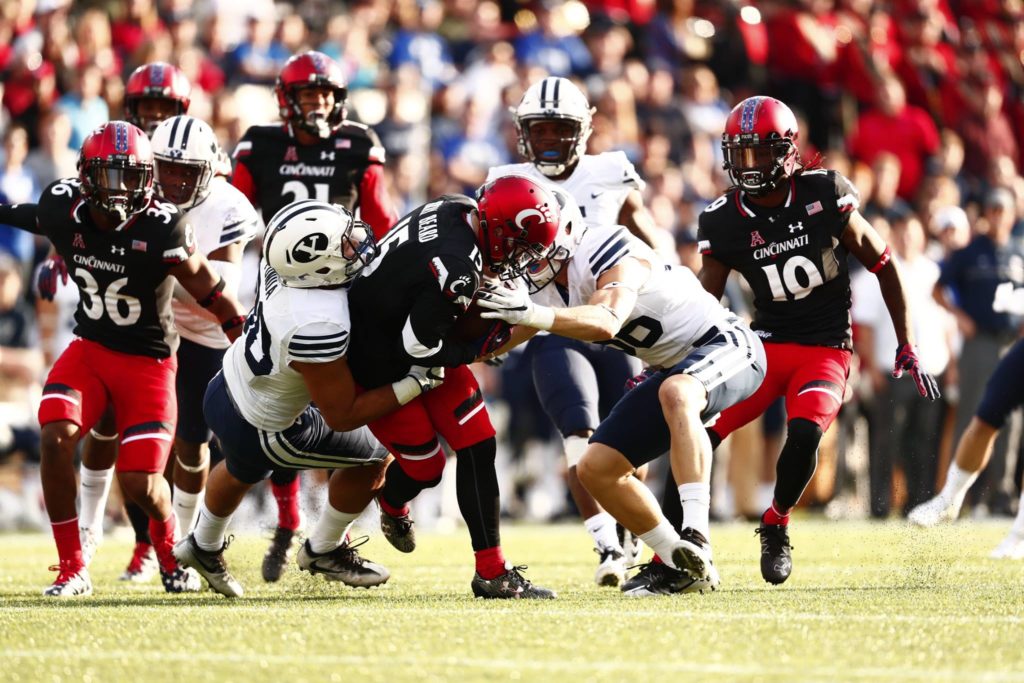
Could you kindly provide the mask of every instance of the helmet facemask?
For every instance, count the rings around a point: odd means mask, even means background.
[[[568,264],[570,256],[568,248],[562,245],[554,245],[547,256],[530,263],[525,270],[524,277],[529,293],[536,293],[542,290],[557,278]]]
[[[723,136],[722,148],[724,157],[723,168],[728,172],[733,183],[747,194],[756,197],[763,196],[775,190],[783,179],[794,172],[797,160],[797,149],[792,139],[773,136],[768,140],[761,143],[757,134],[745,134],[731,137]]]
[[[376,242],[371,228],[364,221],[353,220],[352,224],[342,237],[340,246],[342,255],[347,263],[345,271],[347,277],[346,283],[352,282],[361,272],[378,254],[379,248]]]
[[[154,180],[158,194],[183,210],[188,210],[203,202],[209,195],[209,185],[213,175],[211,163],[204,161],[189,161],[155,156]]]
[[[142,210],[148,205],[152,191],[152,179],[153,169],[149,166],[113,159],[87,161],[81,174],[82,182],[82,194],[90,203],[115,216],[122,222]]]
[[[585,131],[583,122],[575,118],[567,116],[534,116],[530,117],[517,117],[515,121],[519,142],[519,152],[535,165],[539,171],[547,177],[558,177],[574,166],[585,152],[586,140],[590,135],[589,125]]]
[[[344,119],[347,94],[347,88],[339,87],[324,78],[320,78],[307,84],[295,85],[288,88],[286,98],[291,111],[288,120],[306,132],[321,139],[327,139],[341,124]],[[300,92],[312,89],[322,90],[333,95],[333,101],[327,100],[329,104],[326,111],[321,107],[315,108],[308,112],[304,111],[300,98]]]
[[[184,114],[186,109],[183,103],[176,99],[160,95],[145,95],[126,98],[126,107],[129,121],[144,131],[148,137],[152,137],[154,131],[163,121],[176,116]]]

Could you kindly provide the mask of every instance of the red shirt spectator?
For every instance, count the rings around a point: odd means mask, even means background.
[[[965,107],[964,114],[957,128],[964,144],[964,172],[969,176],[980,179],[987,179],[992,161],[1001,156],[1008,156],[1016,162],[1018,158],[1018,146],[1009,119],[1002,110],[1003,95],[995,81],[972,78],[963,83]]]
[[[899,196],[906,200],[912,200],[924,173],[926,159],[938,151],[940,142],[937,128],[925,110],[906,104],[906,97],[901,82],[891,77],[884,80],[878,92],[878,107],[861,115],[849,144],[850,156],[870,165],[880,152],[890,152],[898,158],[902,169],[898,191]]]

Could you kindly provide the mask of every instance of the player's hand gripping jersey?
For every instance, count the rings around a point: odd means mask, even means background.
[[[755,317],[751,327],[766,341],[799,343],[848,349],[852,348],[850,315],[851,297],[846,248],[839,241],[851,213],[859,207],[859,193],[845,177],[834,171],[822,169],[802,172],[790,179],[790,190],[785,203],[775,208],[759,207],[746,200],[741,189],[731,189],[706,208],[699,218],[699,244],[702,253],[741,273],[754,292]]]
[[[178,335],[171,312],[172,279],[166,276],[170,268],[186,261],[196,251],[196,239],[191,225],[174,205],[154,196],[143,211],[132,215],[115,230],[101,231],[93,225],[77,179],[65,178],[56,181],[45,188],[36,207],[36,234],[47,236],[66,263],[71,277],[79,288],[80,299],[75,316],[75,334],[118,352],[162,358],[172,355],[178,347]],[[32,205],[21,205],[16,211],[32,210]]]

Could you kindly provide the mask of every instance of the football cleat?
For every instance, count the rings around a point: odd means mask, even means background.
[[[77,569],[69,569],[62,565],[50,566],[50,571],[58,571],[58,575],[53,584],[45,589],[42,594],[48,597],[85,597],[93,594],[93,589],[90,576],[86,567],[81,567]]]
[[[710,566],[709,579],[701,581],[695,580],[683,572],[660,562],[651,562],[641,565],[638,573],[624,582],[620,590],[629,597],[649,597],[682,593],[703,593],[717,590],[720,584],[720,579],[717,571],[712,562]]]
[[[990,558],[995,559],[1006,559],[1017,560],[1024,559],[1024,538],[1011,531],[990,554]]]
[[[278,527],[275,531],[269,547],[263,559],[262,566],[262,576],[265,582],[277,582],[283,574],[285,566],[289,559],[292,544],[296,534],[295,530]]]
[[[384,584],[390,577],[389,571],[383,566],[361,557],[356,548],[364,544],[369,538],[365,536],[356,543],[344,542],[336,548],[325,553],[314,553],[308,540],[303,543],[297,554],[297,563],[300,569],[314,575],[323,574],[328,581],[339,581],[349,586],[368,588]]]
[[[791,546],[789,539],[787,525],[766,525],[763,521],[754,533],[760,535],[761,552],[761,572],[765,581],[774,585],[779,585],[786,581],[790,575],[792,570]]]
[[[471,584],[472,590],[475,597],[487,599],[553,599],[557,597],[554,591],[534,585],[520,573],[528,568],[524,566],[514,566],[506,562],[506,573],[492,579],[485,579],[476,572]]]
[[[172,551],[180,566],[193,569],[205,578],[211,589],[227,597],[241,597],[244,591],[239,582],[230,574],[223,556],[223,552],[229,545],[231,538],[227,539],[219,551],[206,551],[199,547],[195,540],[194,535],[190,533],[187,537],[177,542]]]
[[[913,508],[908,514],[908,520],[915,525],[923,527],[931,527],[944,522],[953,522],[959,517],[960,506],[939,495]]]
[[[673,548],[671,557],[675,566],[696,581],[711,581],[711,549],[710,542],[702,533],[691,527],[685,527],[680,534],[680,539]]]
[[[409,515],[393,516],[382,509],[380,511],[380,524],[382,533],[392,546],[403,553],[411,553],[416,546],[415,532],[413,526],[414,522]]]
[[[166,593],[176,593],[199,592],[202,588],[199,576],[194,569],[178,566],[172,571],[166,571],[161,568],[160,573],[163,586]]]
[[[600,562],[595,574],[595,581],[598,586],[616,587],[622,584],[625,579],[626,565],[624,553],[617,548],[594,548],[595,552],[600,555]]]
[[[159,567],[154,548],[150,543],[136,543],[131,560],[124,571],[118,578],[122,581],[129,581],[137,583],[144,583],[149,581],[157,574]]]
[[[102,541],[102,531],[95,531],[90,528],[83,527],[79,529],[80,535],[80,542],[83,561],[86,567],[90,565]]]
[[[616,530],[619,542],[624,554],[624,560],[627,566],[627,568],[639,564],[639,560],[643,550],[643,544],[642,540],[620,524],[616,523]]]

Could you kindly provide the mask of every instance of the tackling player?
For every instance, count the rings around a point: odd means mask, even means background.
[[[310,199],[342,205],[369,224],[379,240],[395,222],[397,215],[388,198],[383,175],[384,149],[375,132],[366,126],[346,119],[347,87],[340,67],[324,53],[310,51],[292,57],[283,68],[276,82],[275,91],[282,124],[252,126],[247,130],[234,151],[235,166],[230,181],[260,210],[266,223],[284,206],[293,202]],[[277,581],[283,572],[295,533],[300,523],[298,472],[281,470],[270,478],[279,514],[278,525],[262,566],[265,581]]]
[[[268,224],[256,302],[246,321],[244,335],[229,348],[222,368],[207,388],[202,410],[218,438],[226,460],[213,467],[195,531],[177,545],[173,553],[183,565],[199,570],[214,590],[228,597],[242,596],[243,588],[229,573],[223,557],[226,527],[246,492],[276,469],[336,469],[331,478],[328,504],[318,524],[300,550],[298,560],[301,569],[355,586],[377,586],[390,578],[386,568],[362,559],[346,538],[347,530],[379,491],[389,453],[363,425],[411,401],[443,380],[444,368],[412,368],[394,383],[359,393],[353,380],[348,355],[351,329],[347,286],[374,257],[375,245],[370,229],[341,206],[307,199],[284,207]]]
[[[645,185],[622,151],[590,155],[584,153],[591,133],[592,107],[578,87],[566,78],[547,77],[531,85],[513,112],[519,152],[529,162],[495,167],[489,171],[488,181],[515,172],[565,189],[575,201],[587,226],[622,225],[648,245],[654,247],[657,229],[640,196]],[[594,580],[598,585],[619,586],[639,554],[639,545],[628,531],[620,539],[614,518],[603,510],[577,479],[576,466],[600,420],[605,417],[622,395],[626,381],[640,372],[642,366],[636,358],[572,338],[541,333],[531,341],[533,379],[541,405],[563,437],[568,486],[600,559]]]
[[[120,439],[117,469],[125,493],[146,510],[165,589],[170,593],[198,589],[197,578],[179,567],[171,552],[175,529],[169,488],[163,476],[178,411],[174,391],[178,335],[173,323],[170,302],[174,278],[220,322],[229,337],[237,337],[243,320],[235,298],[224,294],[225,283],[196,250],[194,231],[177,207],[153,197],[153,151],[143,132],[129,122],[114,121],[99,127],[84,140],[79,159],[79,178],[55,181],[43,193],[39,203],[0,207],[0,221],[48,237],[67,264],[80,293],[75,332],[78,337],[60,356],[47,378],[39,410],[42,433],[42,476],[44,495],[59,555],[58,577],[43,594],[58,597],[90,595],[92,584],[82,556],[75,505],[75,449],[82,436],[111,405]]]
[[[410,553],[416,544],[407,504],[421,491],[439,483],[446,460],[439,436],[457,453],[456,485],[459,507],[470,533],[477,568],[471,584],[474,595],[487,598],[553,598],[555,593],[530,582],[503,558],[499,530],[499,489],[495,470],[496,436],[478,384],[467,364],[501,344],[508,327],[496,323],[481,339],[471,342],[455,339],[454,324],[467,310],[484,277],[518,278],[529,264],[547,254],[557,230],[560,208],[552,195],[537,182],[521,176],[507,176],[482,186],[477,203],[462,195],[445,195],[410,212],[380,242],[381,253],[352,287],[350,300],[353,322],[351,354],[353,376],[362,388],[383,387],[405,376],[413,365],[445,365],[445,381],[436,389],[391,414],[370,424],[372,431],[396,458],[388,469],[380,501],[382,530],[394,547]]]
[[[596,342],[640,358],[650,366],[639,383],[620,400],[595,431],[577,466],[580,480],[597,501],[621,523],[685,573],[666,592],[690,592],[717,589],[720,580],[712,561],[709,526],[711,447],[703,425],[714,421],[720,411],[753,394],[765,374],[763,345],[748,327],[702,288],[695,275],[684,267],[667,268],[652,250],[620,226],[588,227],[570,219],[564,219],[550,257],[527,270],[527,287],[489,287],[479,296],[484,318],[496,318],[517,326],[514,341],[519,343],[540,330],[589,342]],[[646,486],[634,477],[635,470],[668,451],[686,516],[686,528],[678,534],[662,514]]]

